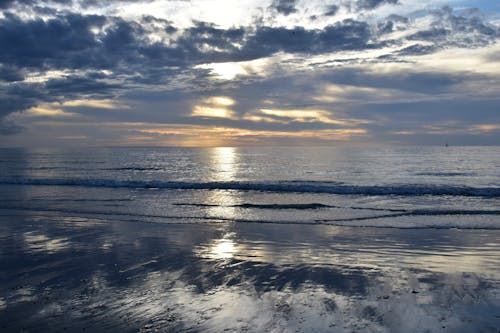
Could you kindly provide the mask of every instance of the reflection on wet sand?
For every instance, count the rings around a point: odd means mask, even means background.
[[[499,253],[500,234],[496,231],[489,232],[489,243],[483,242],[482,231],[423,230],[417,236],[410,230],[344,228],[323,226],[276,226],[227,223],[216,225],[165,225],[118,222],[97,223],[91,220],[85,229],[82,217],[27,217],[21,218],[1,217],[1,248],[0,327],[2,332],[35,331],[121,331],[214,332],[229,331],[336,332],[497,332],[500,325],[500,270],[493,260]],[[467,269],[459,265],[463,258],[478,262]]]
[[[228,234],[224,235],[221,239],[214,240],[213,244],[210,248],[208,254],[208,258],[219,259],[228,259],[232,258],[237,251],[237,246],[231,237],[234,237],[234,233],[232,234]]]
[[[34,232],[27,232],[23,234],[25,246],[27,247],[27,252],[40,252],[53,253],[59,251],[67,249],[70,245],[67,238],[63,237],[59,238],[50,238],[46,235],[42,234],[38,234]]]

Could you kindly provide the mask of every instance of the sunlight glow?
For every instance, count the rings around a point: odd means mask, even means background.
[[[235,241],[237,235],[233,232],[227,230],[222,237],[217,239],[213,239],[209,242],[202,244],[194,249],[195,254],[200,257],[213,259],[218,260],[225,260],[233,258],[240,252],[241,248]]]
[[[291,138],[292,139],[310,139],[324,141],[336,140],[343,141],[356,137],[368,135],[368,130],[361,128],[329,129],[321,130],[283,131],[248,130],[228,127],[188,126],[182,128],[178,127],[172,128],[140,128],[135,130],[140,133],[166,137],[167,139],[175,133],[179,141],[168,141],[163,144],[174,144],[182,146],[240,146],[257,144],[261,142],[272,142],[276,140]]]
[[[232,147],[216,147],[211,150],[211,155],[212,169],[216,172],[213,176],[214,180],[223,181],[227,181],[234,180],[236,172],[237,165],[236,148]]]
[[[112,109],[127,109],[131,107],[125,105],[113,100],[107,99],[100,100],[92,99],[82,99],[80,100],[72,100],[66,101],[62,103],[63,106],[72,107],[87,107],[91,108]]]
[[[469,131],[473,133],[485,133],[497,131],[500,131],[500,124],[482,124],[480,125],[475,125],[469,128]]]
[[[219,239],[221,240],[216,240],[211,249],[211,253],[214,258],[219,259],[228,259],[233,257],[236,251],[235,243],[230,239]]]
[[[226,80],[233,80],[236,76],[248,74],[247,70],[237,63],[230,62],[226,63],[215,63],[199,65],[194,68],[208,69],[212,73],[216,75],[220,78]]]
[[[295,109],[293,110],[271,109],[260,109],[260,112],[264,114],[264,115],[273,116],[281,118],[287,118],[292,119],[299,122],[319,122],[333,124],[343,125],[346,123],[344,121],[332,119],[330,117],[330,112],[323,110],[307,110],[309,109],[299,110]]]
[[[47,104],[43,104],[45,105],[39,105],[41,106],[31,108],[21,114],[30,117],[73,117],[77,115],[76,113],[68,112],[64,111],[64,110],[52,108],[52,106]]]
[[[210,180],[215,181],[234,181],[238,176],[238,162],[237,148],[233,147],[217,147],[210,149],[209,156],[211,173],[209,175]],[[215,191],[209,191],[205,199],[207,203],[216,205],[208,207],[208,215],[213,217],[236,218],[237,209],[234,206],[239,203],[239,192],[223,190],[217,190]],[[226,242],[223,242],[219,245],[223,248],[228,246]]]
[[[229,97],[225,96],[211,96],[213,97],[206,98],[200,105],[196,105],[192,111],[191,116],[198,117],[205,117],[226,118],[235,119],[235,113],[227,107],[231,106],[235,104],[235,100]]]
[[[216,105],[225,106],[231,106],[235,104],[235,102],[232,98],[224,96],[216,96],[205,99],[205,102],[208,103]]]
[[[191,116],[200,117],[205,117],[226,118],[233,118],[234,114],[231,110],[223,108],[214,107],[206,106],[195,106],[191,115]]]

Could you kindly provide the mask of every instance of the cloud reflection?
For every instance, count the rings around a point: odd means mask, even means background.
[[[71,245],[68,238],[51,238],[46,235],[42,234],[38,234],[33,232],[28,232],[23,234],[24,243],[28,252],[40,252],[53,253],[61,251],[68,249]]]

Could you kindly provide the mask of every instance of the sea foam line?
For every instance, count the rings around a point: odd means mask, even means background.
[[[24,207],[18,206],[0,207],[0,211],[26,211],[41,212],[63,214],[77,214],[81,216],[92,216],[92,218],[100,217],[104,220],[115,221],[149,223],[184,224],[194,224],[201,223],[205,224],[234,223],[246,223],[286,225],[306,225],[310,226],[321,225],[349,227],[394,228],[399,229],[449,229],[453,228],[464,229],[477,229],[500,230],[500,225],[495,221],[485,221],[481,220],[473,221],[462,221],[458,219],[433,221],[420,220],[414,221],[399,220],[398,217],[427,216],[460,215],[464,216],[471,215],[500,215],[500,211],[489,211],[469,210],[459,211],[419,210],[409,211],[405,213],[397,213],[372,216],[329,219],[316,219],[308,221],[294,220],[270,220],[248,219],[218,216],[194,215],[189,216],[177,215],[157,215],[104,211],[93,211],[65,209],[59,209],[36,207]]]

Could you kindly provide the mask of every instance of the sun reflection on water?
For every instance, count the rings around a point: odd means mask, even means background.
[[[218,147],[210,149],[210,160],[212,173],[209,177],[213,180],[222,182],[233,181],[237,180],[236,176],[238,172],[238,159],[237,148],[231,147]],[[216,190],[208,192],[206,199],[206,203],[212,204],[215,206],[208,208],[208,214],[215,217],[234,218],[236,217],[236,208],[233,206],[239,203],[239,199],[237,191],[227,190]]]
[[[211,257],[215,259],[229,259],[233,257],[237,250],[235,242],[233,240],[225,238],[221,238],[223,239],[216,240],[212,246],[210,250]]]
[[[237,255],[240,250],[239,245],[235,241],[236,234],[232,232],[229,232],[224,234],[221,238],[211,240],[211,241],[200,246],[195,249],[195,254],[200,257],[205,258],[220,260],[231,259]]]
[[[238,165],[237,148],[231,147],[215,147],[210,152],[211,168],[215,172],[211,175],[214,180],[221,181],[234,181],[237,173]]]

